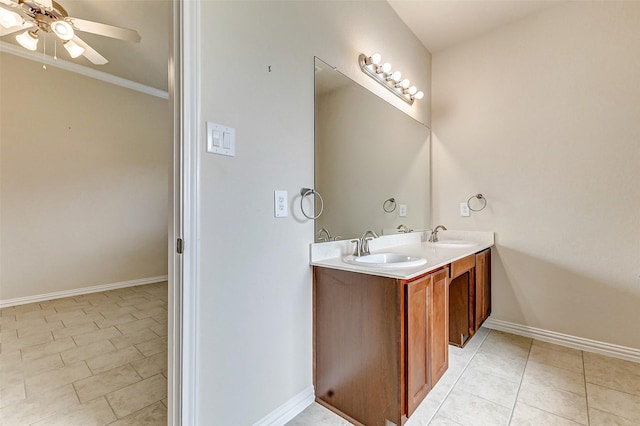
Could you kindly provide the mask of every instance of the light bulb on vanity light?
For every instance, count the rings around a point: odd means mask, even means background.
[[[401,81],[402,75],[400,71],[395,71],[392,75],[392,81],[393,79],[396,83],[397,82]]]
[[[76,58],[83,54],[85,49],[77,44],[73,41],[72,40],[68,40],[63,42],[63,47],[67,50],[71,57],[75,59]]]
[[[421,91],[419,91],[412,97],[418,100],[422,99],[424,97],[424,93]]]
[[[417,90],[416,86],[412,86],[408,89],[408,93],[411,95],[412,95],[416,94]]]
[[[371,63],[375,65],[379,65],[381,61],[381,56],[379,53],[375,53],[369,58],[371,59]]]
[[[401,86],[403,89],[407,89],[410,85],[410,81],[409,79],[405,79],[401,81]]]
[[[28,30],[20,34],[15,37],[19,44],[26,49],[33,51],[37,50],[38,38],[37,33]]]
[[[388,63],[384,63],[381,68],[382,72],[387,73],[389,73],[391,70],[391,64],[387,62]]]

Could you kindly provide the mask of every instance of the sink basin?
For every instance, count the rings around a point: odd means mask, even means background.
[[[364,256],[355,256],[351,255],[344,258],[344,262],[356,265],[380,268],[404,268],[421,266],[427,263],[426,259],[422,258],[393,253],[375,253]]]
[[[472,247],[478,245],[478,243],[469,241],[461,240],[442,240],[431,244],[438,247],[457,248],[463,248]]]

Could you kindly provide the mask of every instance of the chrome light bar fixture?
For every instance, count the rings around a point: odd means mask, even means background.
[[[392,67],[390,63],[382,63],[382,59],[380,54],[376,53],[370,56],[363,54],[359,54],[359,64],[362,71],[400,98],[410,105],[417,99],[423,99],[424,93],[416,88],[416,86],[412,85],[409,79],[402,79],[402,75],[400,71],[391,71]]]

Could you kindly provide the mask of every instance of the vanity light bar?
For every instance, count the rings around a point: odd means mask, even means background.
[[[402,79],[402,75],[400,71],[391,72],[391,64],[387,62],[381,65],[382,59],[380,54],[377,53],[370,56],[363,54],[359,54],[359,64],[362,71],[400,98],[410,105],[417,99],[423,99],[424,93],[416,88],[416,86],[411,86],[408,79]]]

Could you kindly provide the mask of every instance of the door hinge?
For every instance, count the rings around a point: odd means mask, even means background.
[[[182,254],[183,252],[183,242],[182,238],[178,238],[177,241],[177,252],[178,254]]]

